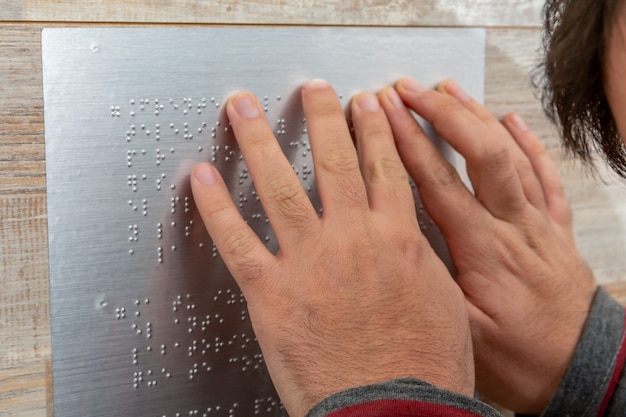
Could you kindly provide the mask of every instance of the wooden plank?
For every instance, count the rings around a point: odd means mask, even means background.
[[[0,282],[0,292],[2,299],[0,306],[0,338],[3,342],[3,347],[0,353],[0,365],[5,366],[12,366],[20,362],[26,353],[24,347],[30,355],[29,360],[40,359],[49,354],[49,299],[47,256],[47,232],[46,199],[44,193],[24,196],[0,196],[0,274],[3,278]]]
[[[112,0],[108,1],[92,0],[22,0],[22,21],[105,22],[171,23],[264,24],[382,25],[457,26],[536,26],[540,24],[540,15],[543,0],[427,0],[413,1],[349,0],[299,0],[295,1],[279,0],[245,0],[241,1],[223,0]]]
[[[2,26],[0,30],[0,54],[3,58],[0,63],[0,195],[38,193],[45,193],[44,129],[43,111],[40,28],[24,26]]]
[[[47,406],[52,387],[50,375],[50,365],[45,365],[40,361],[29,363],[22,363],[19,367],[5,368],[0,369],[0,416],[9,415],[13,417],[22,416],[36,417],[53,416],[52,410]]]
[[[40,31],[38,27],[0,27],[0,53],[4,57],[0,62],[0,277],[0,339],[5,344],[0,352],[0,416],[6,411],[12,416],[46,416],[49,395],[46,386],[51,386],[50,364],[51,360],[47,250],[47,224],[45,198],[45,176]],[[8,9],[2,8],[4,19]]]
[[[626,306],[626,282],[616,282],[618,283],[613,283],[605,285],[606,290],[614,297],[617,301]]]
[[[47,393],[49,366],[51,359],[48,273],[47,262],[47,227],[45,194],[21,196],[0,196],[0,305],[0,339],[3,345],[0,351],[0,415],[7,409],[13,415],[45,415],[47,400]]]
[[[0,0],[0,21],[10,21],[21,20],[22,16],[22,2],[13,0]]]

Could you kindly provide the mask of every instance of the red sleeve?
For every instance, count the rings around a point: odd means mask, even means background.
[[[620,348],[618,353],[610,382],[600,407],[596,417],[600,417],[604,416],[609,404],[618,385],[622,373],[623,373],[626,362],[626,312],[625,310],[624,327],[622,335]]]
[[[401,378],[365,386],[352,388],[332,395],[317,404],[307,413],[306,417],[503,417],[495,409],[473,398],[456,393],[440,389],[424,381],[413,378]]]
[[[354,405],[335,411],[327,415],[327,417],[482,417],[482,415],[469,411],[450,406],[411,400],[378,400]]]

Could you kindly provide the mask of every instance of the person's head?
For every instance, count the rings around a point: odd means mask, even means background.
[[[547,0],[544,11],[544,41],[545,57],[540,67],[541,72],[535,79],[536,85],[541,89],[543,105],[547,115],[559,126],[565,148],[580,157],[583,161],[591,164],[596,150],[606,160],[610,167],[622,177],[626,178],[626,79],[626,0]]]

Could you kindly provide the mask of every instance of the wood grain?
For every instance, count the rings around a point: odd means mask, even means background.
[[[0,20],[9,21],[22,20],[22,1],[0,0]]]
[[[40,36],[41,24],[0,24],[0,181],[0,338],[3,344],[0,350],[0,416],[50,416],[52,403],[47,231]],[[492,28],[487,32],[486,103],[499,117],[512,110],[519,111],[547,146],[562,175],[574,213],[576,237],[581,251],[598,278],[619,301],[626,306],[626,258],[622,254],[626,243],[626,189],[614,181],[604,183],[584,174],[583,170],[561,154],[557,138],[544,116],[530,86],[528,74],[535,62],[539,31],[535,28]],[[48,14],[53,7],[73,2],[44,2],[51,4],[37,15],[48,20],[78,19],[86,16],[69,12],[65,15]],[[139,11],[125,10],[113,13],[109,20],[125,18],[142,21],[133,15]],[[103,19],[104,12],[94,3],[93,20]],[[0,0],[0,15],[8,20],[7,10]],[[443,0],[439,2],[441,10],[456,2]],[[258,2],[235,2],[240,9]],[[304,19],[322,19],[325,15],[321,12]],[[301,2],[301,4],[316,4],[319,9],[326,2]],[[368,7],[388,3],[369,1]],[[239,14],[251,18],[251,9]],[[520,1],[522,8],[533,3]],[[168,18],[174,21],[176,11]],[[133,9],[128,2],[125,9]]]
[[[0,20],[11,21],[82,22],[184,23],[257,24],[318,25],[373,25],[468,26],[537,26],[540,22],[540,16],[543,0],[400,0],[396,1],[380,0],[233,0],[23,0],[0,0]]]
[[[46,202],[44,194],[31,194],[27,195],[0,195],[0,304],[0,338],[2,345],[0,352],[0,415],[7,413],[11,415],[45,415],[47,403],[47,382],[50,378],[49,372],[51,359],[50,342],[49,289],[48,287]]]

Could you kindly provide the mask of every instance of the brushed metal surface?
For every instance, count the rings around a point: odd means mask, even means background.
[[[482,101],[484,69],[484,30],[474,29],[282,28],[196,28],[188,29],[47,29],[42,32],[43,54],[55,416],[276,416],[284,414],[266,371],[248,319],[245,302],[208,237],[194,207],[187,179],[192,166],[199,161],[213,161],[223,174],[244,217],[274,251],[276,244],[220,105],[236,89],[252,90],[261,98],[281,145],[317,206],[313,166],[298,91],[300,83],[311,78],[325,78],[335,86],[345,105],[357,91],[378,89],[407,74],[431,86],[445,77],[454,77],[475,97]],[[450,265],[443,240],[416,200],[421,227],[442,258]],[[464,162],[443,143],[436,142],[447,157],[463,172]]]

